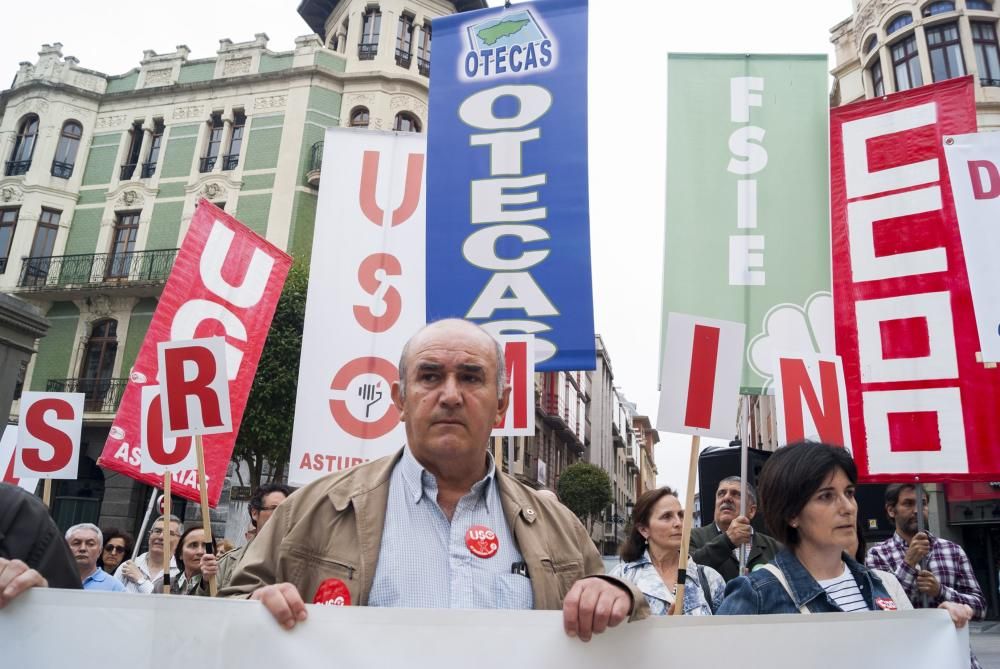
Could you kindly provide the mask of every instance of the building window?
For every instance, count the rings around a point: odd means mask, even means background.
[[[368,108],[363,107],[358,107],[351,111],[350,122],[350,127],[368,128],[370,117]]]
[[[912,16],[908,13],[897,16],[897,17],[890,21],[886,28],[886,34],[890,35],[898,31],[908,25],[912,24],[913,20]]]
[[[982,86],[1000,86],[1000,50],[998,50],[997,35],[994,23],[988,22],[972,21],[971,28],[979,78]]]
[[[370,60],[374,59],[377,53],[379,38],[381,18],[379,7],[372,7],[367,10],[364,15],[358,56],[360,60]]]
[[[405,132],[414,132],[419,133],[421,130],[421,125],[419,119],[407,112],[400,112],[395,116],[394,130]]]
[[[25,117],[21,122],[10,159],[6,165],[5,176],[17,176],[26,174],[30,166],[38,131],[39,121],[38,117],[32,114]]]
[[[421,28],[418,44],[417,60],[419,73],[424,76],[430,76],[430,70],[431,38],[432,37],[431,24],[426,22]]]
[[[396,46],[395,57],[397,64],[405,68],[409,68],[412,60],[413,29],[413,17],[405,13],[400,15],[398,22]]]
[[[965,75],[965,70],[957,22],[953,22],[926,28],[926,36],[929,49],[933,81],[939,81]]]
[[[110,257],[107,265],[106,278],[125,278],[129,276],[139,225],[139,212],[134,212],[118,213],[114,230]]]
[[[0,210],[0,273],[4,273],[6,268],[18,217],[18,208]]]
[[[82,127],[77,121],[67,121],[63,126],[51,170],[52,175],[61,178],[68,179],[72,174],[82,135]]]
[[[891,52],[897,91],[902,91],[919,86],[923,84],[915,36],[912,34],[892,45]]]
[[[983,10],[988,11],[992,9],[992,2],[989,0],[966,0],[966,8],[972,10]]]
[[[921,14],[926,17],[955,10],[955,3],[950,1],[934,1],[925,6]]]
[[[164,123],[162,119],[154,119],[154,125],[153,132],[146,162],[142,164],[141,178],[149,178],[154,175],[157,165],[162,146],[162,142],[164,131]]]
[[[143,136],[142,121],[135,121],[129,132],[129,147],[126,156],[125,163],[121,166],[120,177],[121,182],[131,179],[139,162]]]
[[[865,42],[863,50],[863,54],[867,54],[874,50],[877,45],[878,41],[877,35],[871,35]]]
[[[871,78],[873,90],[873,95],[876,97],[882,97],[885,93],[882,69],[880,59],[876,58],[872,65],[869,66],[869,70]]]
[[[113,319],[102,319],[93,324],[85,349],[80,370],[80,375],[77,391],[85,393],[85,410],[96,410],[95,407],[100,407],[110,388],[117,351],[117,321]]]
[[[241,111],[234,111],[234,117],[231,137],[228,151],[223,160],[223,170],[226,171],[235,169],[239,162],[239,157],[242,145],[246,120],[245,114]]]
[[[29,258],[25,261],[24,274],[19,285],[24,286],[30,286],[43,285],[47,279],[52,256],[59,227],[61,212],[54,210],[43,208],[37,224]]]
[[[200,173],[207,173],[213,170],[219,156],[221,148],[224,125],[221,114],[221,112],[214,112],[211,117],[208,142],[205,153],[200,162]]]

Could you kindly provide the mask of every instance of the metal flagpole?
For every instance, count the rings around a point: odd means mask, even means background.
[[[746,421],[747,429],[745,439],[741,439],[740,468],[740,495],[739,516],[746,516],[748,452],[748,443],[751,437],[750,430],[750,396],[743,396],[746,404]],[[748,544],[741,544],[738,551],[739,557],[739,575],[745,575],[748,550]],[[741,422],[741,432],[742,430],[742,420]]]
[[[924,515],[923,516],[924,506],[924,491],[918,475],[915,479],[916,512],[917,516],[917,533],[925,532]],[[921,593],[921,600],[923,608],[929,608],[929,601],[927,593]],[[926,569],[926,558],[920,561],[919,566],[920,570]]]
[[[151,491],[150,499],[147,508],[141,527],[139,534],[135,541],[131,560],[135,560],[139,552],[142,539],[145,535],[148,525],[155,503],[157,495],[157,488],[153,487]]]

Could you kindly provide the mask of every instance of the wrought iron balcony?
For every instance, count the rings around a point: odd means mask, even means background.
[[[0,257],[0,274],[1,274],[5,273],[8,262],[8,258],[6,257]]]
[[[377,42],[369,42],[371,43],[361,42],[358,47],[358,56],[359,60],[373,60],[377,54],[378,44]]]
[[[151,178],[154,174],[157,166],[157,162],[147,162],[142,164],[141,171],[141,178]]]
[[[430,61],[431,60],[419,57],[417,59],[418,71],[421,75],[429,77],[430,75]]]
[[[90,378],[68,378],[66,379],[48,379],[46,386],[46,392],[75,392],[84,394],[84,411],[95,413],[116,413],[125,388],[128,382],[128,378],[108,378],[104,379]]]
[[[75,164],[56,161],[53,161],[51,171],[52,176],[65,179],[69,179],[72,175]]]
[[[23,160],[21,161],[7,161],[5,173],[6,176],[18,176],[26,174],[29,169],[31,164],[31,160]]]
[[[215,156],[207,156],[200,159],[200,164],[199,169],[200,173],[207,173],[212,171],[216,163],[217,157]]]
[[[996,87],[1000,87],[1000,79],[981,78],[980,81],[981,86],[988,87],[986,86]]]
[[[119,180],[122,181],[126,181],[131,179],[135,171],[137,164],[135,163],[126,163],[121,166]]]
[[[310,186],[314,187],[318,187],[320,182],[320,176],[322,165],[324,146],[324,141],[318,141],[311,146],[310,153],[310,157],[309,168],[306,174],[306,179]]]
[[[395,59],[397,64],[405,68],[409,68],[412,61],[412,54],[406,50],[397,48],[395,51]]]
[[[164,282],[170,273],[178,249],[162,249],[123,253],[83,254],[24,258],[18,287],[30,291],[46,291],[97,286],[108,287],[160,283]]]
[[[239,154],[231,154],[223,156],[222,171],[229,171],[234,169],[238,166],[239,160]]]

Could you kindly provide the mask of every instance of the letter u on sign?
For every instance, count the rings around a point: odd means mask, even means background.
[[[160,398],[163,410],[164,436],[171,438],[232,432],[232,423],[226,367],[226,351],[224,337],[212,337],[198,340],[161,342],[158,347],[161,388]]]
[[[668,317],[661,380],[661,393],[657,429],[678,433],[731,439],[733,432],[744,346],[745,324],[669,312]]]
[[[84,400],[83,393],[58,393],[24,392],[21,398],[21,420],[19,425],[15,458],[14,475],[19,478],[77,479]]]

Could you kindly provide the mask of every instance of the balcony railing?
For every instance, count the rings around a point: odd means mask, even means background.
[[[405,68],[409,68],[412,61],[412,54],[406,50],[397,48],[395,51],[395,59],[397,64]]]
[[[206,157],[201,157],[200,162],[199,171],[202,173],[207,173],[212,171],[216,163],[217,157],[215,156],[210,156]]]
[[[18,176],[26,174],[29,169],[31,164],[31,160],[25,160],[21,161],[7,161],[6,163],[5,176]]]
[[[20,288],[38,291],[80,286],[119,286],[137,283],[153,283],[165,281],[172,267],[178,249],[160,249],[124,253],[84,254],[25,258],[18,284]]]
[[[224,155],[223,158],[222,171],[229,171],[234,169],[238,166],[239,160],[239,155],[237,154]]]
[[[52,176],[65,179],[69,179],[72,175],[75,164],[56,161],[53,161],[51,171]]]
[[[431,60],[419,57],[417,59],[418,71],[421,75],[429,77],[430,75],[430,61]]]
[[[6,257],[0,257],[0,274],[2,274],[6,272],[6,268],[8,263],[8,258]]]
[[[359,60],[373,60],[377,54],[378,45],[376,41],[372,43],[360,43],[358,47],[358,56]]]
[[[980,78],[980,82],[981,86],[985,86],[1000,87],[1000,79]]]
[[[120,172],[119,181],[126,181],[131,179],[135,171],[137,164],[135,163],[129,163],[121,165]]]
[[[147,162],[142,164],[141,171],[141,178],[151,178],[154,174],[157,166],[157,162]]]
[[[310,159],[306,175],[306,179],[310,186],[317,187],[319,186],[323,157],[324,147],[324,141],[318,141],[313,144],[310,150]]]
[[[106,379],[88,378],[68,378],[66,379],[48,379],[46,386],[46,392],[75,392],[84,394],[84,411],[98,413],[116,413],[125,388],[128,382],[128,378],[110,378]]]

